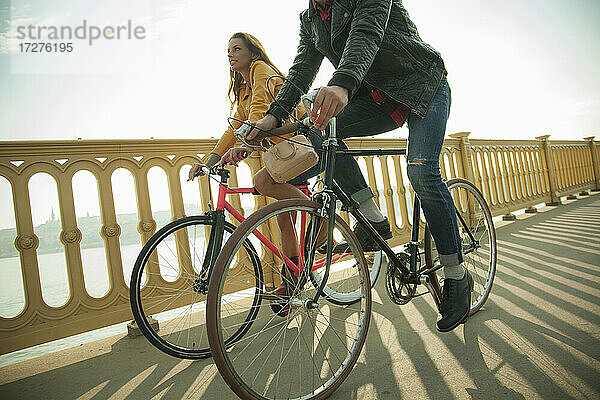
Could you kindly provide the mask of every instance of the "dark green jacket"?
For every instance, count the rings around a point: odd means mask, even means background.
[[[334,0],[332,6],[331,35],[310,0],[309,8],[301,13],[300,40],[294,62],[289,71],[287,79],[268,112],[281,120],[285,119],[297,103],[301,95],[300,90],[305,93],[310,87],[325,56],[337,68],[328,84],[348,88],[350,99],[364,82],[382,90],[395,100],[409,106],[417,115],[424,116],[439,84],[446,71],[440,54],[423,41],[400,0]]]

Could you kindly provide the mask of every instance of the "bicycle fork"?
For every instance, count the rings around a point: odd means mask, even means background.
[[[213,222],[207,247],[207,251],[203,262],[201,270],[193,285],[195,291],[205,293],[208,287],[208,282],[213,270],[214,265],[219,254],[223,243],[223,236],[225,229],[225,214],[222,206],[225,194],[220,191],[217,208],[218,209],[209,211],[206,214],[211,220]],[[221,175],[221,184],[225,186],[229,177],[229,172],[225,170]]]
[[[209,237],[206,254],[203,261],[201,269],[193,284],[194,292],[206,294],[208,287],[208,283],[216,260],[222,247],[223,235],[225,228],[225,216],[223,210],[216,210],[205,213],[207,214],[213,223]]]

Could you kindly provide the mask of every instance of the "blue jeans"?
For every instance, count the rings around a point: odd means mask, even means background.
[[[445,266],[457,265],[463,261],[462,248],[453,201],[447,187],[442,180],[439,165],[439,160],[445,134],[446,124],[449,115],[451,100],[451,93],[447,80],[443,78],[424,119],[413,113],[408,116],[408,161],[407,174],[411,184],[417,195],[440,257],[440,263]],[[359,94],[354,97],[337,118],[337,131],[340,149],[347,148],[341,139],[377,135],[394,129],[398,127],[391,117],[367,94]],[[354,157],[336,157],[334,174],[334,178],[343,190],[359,203],[373,197],[373,193],[366,183],[358,165]],[[317,165],[291,181],[294,183],[303,181],[322,172],[321,164]],[[312,134],[309,138],[315,146],[320,147],[323,138],[318,134]]]
[[[408,123],[409,134],[408,141],[407,172],[410,182],[420,201],[427,223],[435,242],[440,258],[440,263],[445,266],[452,266],[463,262],[462,246],[458,228],[455,207],[449,191],[442,179],[439,166],[440,155],[444,140],[446,125],[450,110],[451,100],[451,91],[446,79],[443,78],[429,107],[426,115],[423,119],[413,113],[409,114]]]

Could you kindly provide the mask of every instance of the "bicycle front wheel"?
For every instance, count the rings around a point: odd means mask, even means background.
[[[462,243],[463,264],[472,276],[474,283],[469,315],[476,313],[483,305],[490,294],[496,271],[497,250],[496,243],[496,235],[491,213],[487,204],[481,192],[470,181],[460,178],[448,180],[447,185],[454,201],[457,214],[458,226]],[[427,269],[439,263],[439,259],[434,241],[428,228],[425,229],[425,258]],[[439,289],[439,282],[443,276],[442,270],[430,275],[433,286]]]
[[[168,224],[155,233],[143,247],[136,260],[130,283],[130,300],[133,316],[141,332],[156,348],[172,356],[185,359],[197,359],[206,358],[211,355],[206,330],[205,314],[208,283],[208,266],[204,264],[210,232],[214,227],[214,220],[206,215],[181,218]],[[252,288],[254,303],[259,304],[262,287],[262,274],[259,258],[249,242],[244,242],[242,246],[246,252],[252,273],[248,275],[245,286]],[[245,321],[225,339],[232,342],[243,335],[254,318],[254,314],[250,313],[245,316]],[[224,239],[228,238],[235,229],[234,225],[226,222],[224,228]]]
[[[230,345],[224,339],[229,331],[237,327],[241,318],[234,310],[244,316],[252,305],[242,291],[236,291],[226,286],[230,276],[238,276],[242,268],[238,262],[242,241],[259,242],[255,235],[264,235],[260,256],[265,276],[274,275],[278,281],[281,268],[282,241],[295,241],[301,249],[308,222],[320,219],[320,204],[308,200],[292,199],[279,201],[259,210],[242,223],[225,244],[216,262],[214,274],[209,285],[207,305],[207,323],[210,345],[216,365],[230,388],[242,399],[323,399],[330,395],[345,379],[355,364],[365,340],[370,320],[371,302],[369,272],[359,244],[351,229],[342,221],[336,225],[336,234],[349,243],[351,250],[348,263],[338,258],[339,272],[332,264],[329,279],[333,282],[339,279],[352,279],[360,297],[359,301],[343,305],[334,304],[321,297],[316,304],[311,304],[317,289],[309,282],[307,269],[303,269],[298,286],[289,291],[289,295],[272,301],[278,303],[280,312],[274,311],[264,300],[250,329],[242,339]],[[294,237],[281,238],[278,221],[289,217],[292,224]],[[310,269],[326,267],[312,264]],[[351,269],[352,273],[342,269]]]

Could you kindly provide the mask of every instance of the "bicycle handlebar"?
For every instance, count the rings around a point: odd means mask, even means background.
[[[209,168],[205,165],[201,165],[199,170],[194,174],[194,177],[197,177],[201,175],[201,174],[206,175],[210,174],[213,169],[217,169],[222,166],[218,163]],[[237,156],[240,160],[244,159],[248,157],[250,153],[247,150],[243,149],[239,151],[238,150]],[[229,163],[231,161],[229,156],[225,159],[225,163]]]
[[[299,130],[301,126],[311,126],[312,122],[310,120],[308,116],[304,120],[295,122],[281,127],[270,130],[268,134],[263,133],[265,138],[268,137],[285,135]],[[319,87],[306,94],[301,97],[301,101],[305,108],[306,114],[310,113],[310,104],[313,102],[319,91]]]
[[[308,116],[301,121],[296,121],[296,122],[266,131],[261,130],[260,135],[261,140],[266,138],[286,135],[298,131],[301,126],[311,126],[312,124]],[[244,144],[250,147],[259,148],[266,150],[263,146],[249,143],[245,140],[245,136],[255,127],[248,121],[239,121],[243,123],[238,129],[234,130],[234,133],[238,139]],[[301,101],[304,105],[307,112],[310,110],[310,105],[314,100],[320,89],[315,89],[309,93],[302,96]]]
[[[237,158],[241,160],[246,158],[249,156],[249,152],[246,150],[241,150],[237,152]],[[228,157],[225,159],[225,163],[227,163],[231,162],[230,157]]]
[[[201,165],[200,170],[194,174],[194,177],[199,177],[201,172],[203,175],[207,175],[209,174],[211,169],[204,165]]]
[[[261,132],[260,136],[264,138],[278,136],[282,136],[299,130],[300,126],[305,125],[304,121],[299,121],[290,124],[275,128],[267,132]]]

